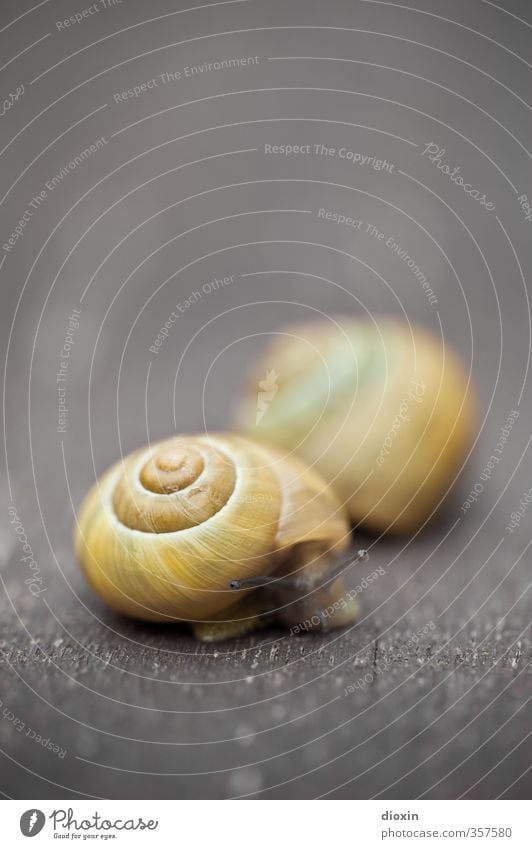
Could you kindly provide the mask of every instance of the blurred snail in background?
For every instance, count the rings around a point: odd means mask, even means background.
[[[240,430],[290,451],[295,451],[325,477],[348,508],[352,520],[375,531],[410,532],[416,531],[432,513],[455,479],[471,445],[475,419],[474,404],[466,373],[458,357],[440,340],[424,330],[387,316],[372,320],[339,317],[329,320],[284,327],[256,362],[236,423]]]
[[[80,508],[75,543],[82,569],[96,593],[119,613],[145,620],[188,623],[197,637],[210,641],[239,635],[274,620],[289,626],[308,621],[319,630],[345,626],[357,619],[356,599],[345,596],[342,572],[348,565],[368,558],[364,551],[345,559],[350,541],[348,516],[323,480],[292,455],[284,456],[279,450],[230,433],[205,436],[177,436],[137,451],[115,464],[91,489]]]

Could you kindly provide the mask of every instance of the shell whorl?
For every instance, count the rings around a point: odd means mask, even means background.
[[[183,530],[199,525],[211,518],[226,504],[234,490],[236,479],[235,461],[211,444],[194,441],[191,437],[164,441],[158,445],[146,456],[144,451],[132,467],[124,460],[124,472],[117,481],[112,500],[114,512],[120,522],[131,529],[154,533],[165,533]]]

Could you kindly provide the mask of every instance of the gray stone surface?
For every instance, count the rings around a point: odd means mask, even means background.
[[[44,4],[8,27],[23,7],[6,0],[0,12],[4,65],[2,93],[25,91],[2,117],[2,246],[28,208],[33,213],[9,252],[3,249],[1,326],[6,352],[4,495],[0,532],[0,766],[0,791],[14,798],[346,797],[351,798],[528,797],[532,781],[530,511],[511,534],[507,524],[530,485],[530,314],[524,281],[530,277],[530,226],[517,198],[532,191],[530,155],[531,14],[527,2],[428,1],[419,12],[391,2],[239,2],[186,11],[191,4],[130,0],[61,30],[56,23],[77,11],[67,2]],[[71,542],[75,511],[93,479],[123,452],[175,431],[228,428],[251,355],[284,321],[315,316],[315,310],[404,314],[441,334],[470,364],[479,399],[478,441],[446,512],[414,540],[356,538],[356,545],[371,545],[371,560],[357,575],[381,565],[386,573],[361,595],[363,621],[345,633],[293,638],[277,629],[213,647],[196,643],[184,630],[124,621],[106,609],[88,589],[76,565]],[[364,220],[408,251],[430,281],[439,303],[431,304],[406,263],[371,234],[319,219],[322,206]],[[395,168],[381,172],[334,155],[267,155],[263,145],[323,145],[388,160]],[[67,367],[65,430],[58,434],[58,370],[71,310],[82,310]],[[429,142],[446,149],[442,158],[496,205],[489,212],[422,155]],[[512,410],[520,413],[477,502],[464,512],[460,506],[481,476]],[[10,524],[9,505],[16,509],[39,569],[39,595],[30,593],[20,545]],[[186,76],[185,67],[256,55],[259,63]],[[149,350],[177,302],[184,310],[157,354]],[[115,95],[180,69],[182,76],[117,102]],[[72,169],[68,163],[102,136],[106,140]],[[232,283],[205,293],[202,284],[233,275]],[[67,168],[51,191],[45,185]]]

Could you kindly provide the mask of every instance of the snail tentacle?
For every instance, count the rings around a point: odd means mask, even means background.
[[[297,577],[285,576],[268,576],[264,575],[246,579],[234,579],[229,582],[229,589],[235,591],[246,589],[255,588],[268,585],[274,585],[279,588],[295,588],[299,585]],[[361,562],[366,562],[369,558],[369,552],[365,549],[358,549],[355,557],[346,557],[338,560],[334,569],[325,577],[325,582],[329,582],[336,578],[347,569],[356,565]]]

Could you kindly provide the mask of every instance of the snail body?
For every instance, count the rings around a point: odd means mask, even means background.
[[[328,607],[344,593],[342,578],[335,575],[339,556],[349,545],[349,520],[335,496],[320,477],[294,456],[285,456],[277,449],[229,433],[204,436],[178,436],[139,450],[113,465],[92,488],[81,505],[75,537],[76,551],[86,577],[97,594],[119,613],[150,621],[187,622],[199,638],[209,640],[238,635],[274,619],[293,626]],[[353,599],[318,620],[319,625],[336,628],[356,619],[356,605]]]
[[[375,531],[414,532],[425,522],[450,487],[472,443],[475,412],[467,377],[457,356],[427,331],[392,318],[371,320],[342,318],[284,327],[256,362],[236,421],[240,429],[300,455],[324,476],[345,504],[353,521]],[[262,376],[273,373],[277,375],[274,396],[264,413],[257,416],[257,387]]]

